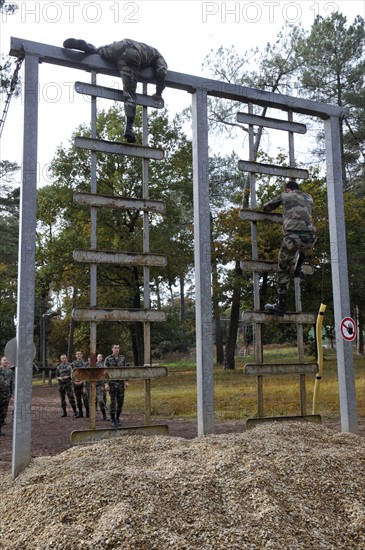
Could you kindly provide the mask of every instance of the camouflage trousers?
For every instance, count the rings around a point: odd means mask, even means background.
[[[139,72],[143,68],[140,53],[135,47],[131,46],[126,48],[122,46],[122,42],[116,42],[106,46],[102,46],[97,49],[97,53],[102,57],[116,63],[123,85],[123,93],[127,99],[125,103],[125,116],[134,118],[135,114],[136,98],[136,92]],[[165,87],[165,80],[167,69],[167,64],[162,56],[156,59],[153,64],[153,68],[155,73],[156,87],[156,93],[160,95]]]
[[[61,401],[61,406],[64,411],[66,408],[66,395],[67,395],[69,402],[71,406],[74,411],[76,410],[76,403],[73,391],[72,382],[71,381],[67,382],[59,382],[59,385],[58,390],[60,395]]]
[[[124,398],[125,392],[124,382],[110,382],[109,386],[110,388],[110,415],[112,420],[119,419],[120,414],[121,414],[124,402]]]
[[[88,394],[87,387],[82,384],[78,385],[74,383],[73,387],[76,400],[78,409],[81,414],[83,410],[83,403],[87,414],[89,411],[89,398]]]
[[[1,392],[0,395],[0,429],[5,422],[8,410],[8,408],[11,396],[10,392]]]
[[[106,400],[105,387],[104,383],[98,384],[97,382],[96,389],[96,401],[97,405],[99,405],[101,412],[105,413],[105,406]]]
[[[284,236],[279,252],[278,259],[277,282],[277,289],[278,295],[285,296],[288,292],[290,284],[290,271],[294,263],[295,256],[298,251],[302,253],[304,259],[308,251],[314,248],[317,239],[313,233],[291,233]]]

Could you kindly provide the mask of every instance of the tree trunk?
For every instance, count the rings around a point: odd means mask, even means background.
[[[215,332],[216,354],[216,361],[218,365],[223,365],[224,363],[224,353],[223,340],[221,322],[220,316],[220,312],[219,311],[216,317],[214,317]]]
[[[239,321],[240,303],[240,297],[242,273],[240,266],[240,262],[236,260],[235,269],[235,273],[231,306],[231,310],[229,327],[226,346],[224,370],[231,370],[235,369],[235,353]]]
[[[132,345],[134,360],[134,364],[137,366],[142,366],[144,363],[144,345],[143,322],[135,322],[132,326],[131,333],[132,331]],[[138,272],[137,268],[133,268],[134,282],[133,308],[137,309],[141,309],[141,301],[140,290],[139,285]]]
[[[212,309],[213,319],[215,330],[216,359],[217,364],[222,365],[224,364],[224,353],[222,332],[220,316],[219,297],[219,291],[218,293],[219,285],[218,277],[217,260],[216,255],[214,252],[214,236],[213,232],[214,224],[212,213],[210,211],[211,242],[211,247],[212,251],[211,258],[212,280]]]
[[[357,351],[359,355],[363,355],[364,353],[364,340],[363,336],[364,326],[364,322],[363,317],[358,306],[356,306],[357,322]]]
[[[364,328],[364,323],[362,317],[362,315],[359,320],[359,324],[358,343],[358,352],[360,355],[364,355],[364,340],[363,336]]]
[[[160,310],[161,308],[161,304],[160,287],[160,283],[159,279],[156,279],[156,289],[157,305],[157,309]]]
[[[179,279],[180,289],[180,319],[182,330],[182,339],[180,349],[182,353],[187,353],[186,331],[185,326],[186,317],[185,298],[185,281],[184,274],[181,274]]]
[[[220,311],[218,293],[217,291],[219,287],[217,266],[216,259],[214,254],[212,254],[212,281],[213,295],[212,299],[213,305],[213,317],[215,328],[216,359],[217,364],[221,365],[224,364],[224,354],[222,333],[220,315]]]

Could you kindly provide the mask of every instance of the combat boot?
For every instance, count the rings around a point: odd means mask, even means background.
[[[285,312],[285,296],[283,295],[278,295],[277,301],[273,304],[267,304],[264,306],[265,310],[271,313],[276,315],[283,316]]]
[[[112,426],[113,427],[115,428],[116,426],[117,428],[115,416],[111,416]]]
[[[61,418],[66,417],[67,417],[67,412],[66,408],[63,408],[63,415],[62,413]]]
[[[95,53],[97,52],[97,48],[93,45],[88,43],[84,40],[80,39],[68,38],[70,39],[66,39],[63,43],[63,47],[69,49],[74,49],[78,50],[83,51],[90,54]]]
[[[77,418],[83,418],[83,413],[84,412],[80,411],[74,416]]]
[[[126,120],[126,125],[124,135],[128,143],[135,143],[136,139],[135,134],[133,129],[134,121],[131,117],[127,117]]]
[[[124,135],[128,143],[135,143],[136,139],[135,134],[133,129],[136,113],[136,106],[132,104],[126,103],[125,106],[125,111],[126,123]]]

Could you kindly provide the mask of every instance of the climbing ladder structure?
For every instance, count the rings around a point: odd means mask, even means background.
[[[342,107],[234,84],[168,70],[165,86],[191,96],[192,119],[195,297],[197,416],[197,436],[215,433],[212,300],[211,295],[211,241],[209,196],[208,97],[212,96],[248,104],[311,116],[322,122],[325,136],[326,170],[329,226],[331,243],[331,268],[334,293],[334,310],[336,329],[350,313],[346,236],[343,196],[340,128],[339,121],[345,112]],[[19,264],[17,306],[17,349],[14,414],[12,476],[16,476],[29,465],[31,455],[32,373],[34,338],[35,278],[38,165],[38,146],[47,136],[38,136],[38,120],[40,97],[40,74],[48,64],[118,78],[117,68],[113,63],[98,56],[19,38],[11,37],[10,55],[24,60],[24,123],[19,244]],[[336,343],[339,380],[339,395],[342,431],[357,432],[357,422],[355,381],[352,343],[337,337]],[[92,339],[95,343],[95,327],[101,318],[138,320],[144,323],[148,333],[148,323],[160,319],[161,312],[150,311],[145,290],[146,311],[121,311],[116,307],[104,311],[97,307],[96,289],[91,285],[90,309],[74,310],[74,317],[90,321]],[[91,216],[96,216],[97,208],[124,207],[126,199],[131,200],[148,216],[152,205],[148,196],[127,198],[98,196],[97,189],[92,189],[88,198]],[[142,153],[141,157],[146,171],[149,155],[139,148],[113,143],[96,143],[94,136],[87,144],[95,160],[101,146],[103,153],[108,148],[110,154]],[[96,242],[92,242],[90,252],[75,254],[77,259],[87,260],[95,273],[98,259],[113,261],[131,261],[132,257],[119,251],[100,255]],[[258,327],[270,319],[261,316],[257,293],[253,313]],[[152,69],[143,69],[138,80],[143,83],[154,83],[154,75]],[[139,259],[143,260],[147,287],[147,273],[151,260],[150,253],[146,247]],[[252,203],[251,220],[254,228],[262,219]],[[251,165],[243,168],[253,175],[259,171],[254,159],[250,158]],[[307,323],[309,315],[296,311],[296,320],[303,324]],[[146,366],[134,367],[136,373],[138,369],[152,369],[150,358],[145,356]],[[270,167],[274,174],[287,176],[282,167]],[[104,88],[101,93],[109,96],[116,93]],[[258,282],[259,265],[254,268],[254,276]],[[85,138],[79,138],[77,145],[86,145]],[[259,365],[263,366],[262,353],[257,355]],[[253,127],[258,122],[252,119],[245,122]],[[124,369],[123,379],[127,378],[128,369]],[[288,315],[279,322],[291,320]],[[288,132],[295,132],[291,124]],[[141,147],[149,149],[145,143]],[[254,255],[252,261],[258,262]]]
[[[117,435],[117,431],[127,431],[131,433],[168,433],[168,427],[161,424],[151,426],[151,379],[167,375],[167,368],[151,365],[151,323],[165,321],[165,311],[150,309],[150,267],[162,267],[166,265],[166,256],[150,253],[149,230],[149,213],[162,213],[165,208],[164,202],[149,199],[149,188],[148,165],[150,160],[163,160],[164,150],[148,147],[148,107],[163,108],[163,101],[155,101],[152,97],[147,95],[147,84],[143,84],[143,94],[137,94],[137,104],[142,105],[142,145],[114,142],[97,139],[96,132],[97,106],[97,98],[109,99],[115,101],[126,101],[122,91],[96,85],[96,73],[92,72],[91,83],[75,82],[75,93],[91,96],[91,137],[75,137],[75,147],[91,151],[91,172],[90,193],[74,193],[74,202],[79,205],[90,206],[90,249],[86,250],[78,249],[73,252],[74,261],[90,264],[90,308],[75,308],[71,314],[76,321],[86,321],[90,323],[90,367],[73,369],[73,379],[80,381],[90,382],[90,403],[96,403],[96,381],[143,379],[145,386],[145,425],[112,429],[96,429],[96,407],[90,407],[90,429],[73,431],[71,435],[71,443],[82,443]],[[96,368],[97,325],[101,322],[143,322],[144,331],[144,365],[122,368]],[[143,309],[126,309],[114,307],[107,308],[98,306],[97,278],[97,268],[99,264],[111,264],[121,266],[140,266],[143,270]],[[99,250],[97,240],[97,211],[101,208],[143,211],[143,251],[134,253],[121,251]],[[98,153],[137,157],[141,159],[142,189],[142,197],[122,197],[118,195],[105,195],[98,193],[97,164]]]
[[[256,363],[244,365],[244,374],[257,377],[258,405],[257,417],[249,419],[246,424],[248,428],[254,426],[258,423],[276,420],[305,420],[315,422],[321,422],[320,415],[307,415],[306,392],[306,374],[314,375],[318,370],[318,363],[308,363],[304,361],[303,326],[315,324],[316,316],[310,313],[302,313],[300,278],[294,278],[296,312],[286,313],[283,317],[267,312],[263,312],[260,297],[259,284],[260,272],[275,272],[277,268],[277,261],[264,261],[259,259],[258,242],[258,223],[282,223],[282,215],[277,213],[270,213],[258,211],[256,207],[256,173],[280,177],[308,179],[308,171],[295,168],[294,133],[306,133],[306,125],[293,122],[293,111],[287,111],[288,120],[274,119],[253,114],[253,103],[248,104],[248,113],[237,113],[237,121],[248,125],[249,147],[249,161],[239,161],[239,169],[248,173],[244,194],[244,206],[248,206],[249,199],[251,207],[240,211],[240,219],[251,223],[252,253],[252,261],[241,261],[241,270],[253,272],[253,294],[254,310],[250,312],[244,312],[242,318],[244,323],[252,323],[255,327],[255,355]],[[300,414],[296,416],[267,417],[265,414],[263,384],[263,377],[295,374],[299,376],[300,390]],[[297,337],[298,359],[296,363],[288,364],[269,364],[265,362],[262,337],[264,325],[271,323],[295,323],[297,328]],[[289,167],[263,164],[256,162],[257,148],[254,141],[254,126],[261,128],[265,127],[288,132]],[[306,275],[314,272],[312,266],[304,264],[302,269]]]

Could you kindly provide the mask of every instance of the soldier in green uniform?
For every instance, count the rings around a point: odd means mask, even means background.
[[[111,380],[106,388],[110,390],[110,414],[113,427],[120,427],[120,416],[124,403],[125,387],[128,387],[128,383],[122,380]],[[112,346],[112,354],[106,357],[104,364],[105,368],[125,367],[126,365],[124,356],[120,355],[120,347],[117,343]]]
[[[74,397],[72,381],[71,377],[72,373],[72,367],[67,358],[66,354],[62,354],[60,357],[60,363],[56,369],[56,377],[58,381],[58,390],[60,395],[61,401],[61,405],[63,412],[62,417],[67,417],[66,396],[67,395],[70,404],[73,410],[75,417],[78,417],[77,413],[75,397]]]
[[[9,403],[14,390],[14,374],[11,368],[10,369],[10,364],[7,358],[3,356],[0,363],[0,436],[4,436],[5,434],[1,429],[4,424],[6,423],[6,419]]]
[[[283,231],[284,237],[279,251],[277,277],[277,300],[275,304],[266,304],[264,309],[277,315],[284,315],[285,311],[285,302],[290,283],[290,278],[289,274],[296,254],[298,253],[296,264],[294,268],[294,277],[304,278],[302,265],[306,257],[307,250],[312,250],[317,240],[315,234],[316,230],[312,220],[313,202],[311,195],[300,190],[298,184],[295,179],[290,179],[286,184],[285,189],[282,193],[272,200],[264,204],[263,211],[270,212],[281,206],[283,214]]]
[[[78,381],[77,382],[73,381],[73,387],[78,409],[77,417],[82,418],[83,416],[83,404],[85,408],[85,415],[88,419],[89,415],[89,401],[87,387],[85,383]],[[77,351],[75,355],[76,355],[76,359],[72,363],[72,369],[77,368],[85,368],[89,365],[83,360],[83,355],[81,351]]]
[[[124,136],[129,143],[135,143],[136,139],[133,129],[136,111],[136,92],[139,74],[140,70],[150,67],[154,69],[156,85],[156,92],[153,97],[157,100],[161,99],[161,95],[165,87],[165,81],[167,70],[167,64],[164,58],[157,49],[146,44],[129,39],[124,39],[98,48],[91,44],[87,43],[83,40],[70,38],[65,40],[63,44],[64,48],[80,50],[91,54],[95,53],[106,59],[113,61],[116,64],[123,83],[123,93],[127,99],[125,103],[126,126]]]

